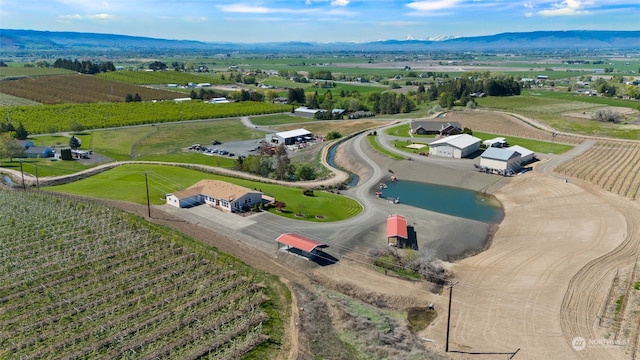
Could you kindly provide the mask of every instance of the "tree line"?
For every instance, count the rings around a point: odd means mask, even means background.
[[[116,70],[114,64],[110,61],[99,63],[93,63],[87,60],[80,61],[77,59],[75,60],[58,58],[53,64],[53,68],[61,68],[85,74],[95,74],[103,72],[114,71]]]

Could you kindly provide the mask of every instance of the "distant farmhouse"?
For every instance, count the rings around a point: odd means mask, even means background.
[[[430,143],[429,154],[439,156],[455,158],[463,158],[468,156],[479,150],[481,139],[467,134],[460,134],[442,138]]]
[[[462,128],[459,122],[445,122],[425,121],[415,120],[411,122],[411,127],[410,131],[414,134],[425,135],[433,135],[446,136],[457,135],[462,133]]]
[[[24,149],[24,156],[28,158],[49,158],[54,156],[55,154],[51,148],[42,146],[35,146],[32,141],[26,140],[18,140],[18,142]]]
[[[262,202],[263,196],[262,192],[240,186],[222,181],[205,179],[200,181],[186,189],[170,194],[166,194],[166,204],[180,208],[184,208],[207,204],[224,211],[231,212],[240,212],[252,207],[256,204]]]

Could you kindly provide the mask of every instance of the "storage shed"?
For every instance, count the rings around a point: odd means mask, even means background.
[[[520,153],[514,150],[490,147],[480,155],[480,166],[497,172],[506,174],[509,172],[515,172],[520,169],[521,157]]]
[[[456,158],[462,158],[470,155],[479,150],[481,139],[467,134],[460,134],[443,138],[430,143],[430,147],[429,154],[432,155]]]
[[[321,255],[317,249],[320,248],[327,248],[328,245],[318,241],[299,235],[292,233],[283,233],[276,240],[279,249],[291,252],[307,258],[308,260],[314,257]]]
[[[509,147],[508,146],[507,150],[513,150],[518,152],[521,156],[521,165],[530,163],[534,160],[535,154],[534,152],[521,146],[517,145],[514,145]]]
[[[386,232],[387,236],[388,246],[394,246],[404,248],[408,239],[408,231],[406,218],[404,216],[396,214],[392,214],[388,216],[387,221]]]

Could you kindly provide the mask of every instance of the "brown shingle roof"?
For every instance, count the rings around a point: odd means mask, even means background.
[[[199,194],[206,195],[213,198],[226,200],[230,201],[234,199],[237,199],[250,192],[258,192],[248,188],[218,180],[212,180],[206,179],[200,181],[186,189],[174,193],[173,195],[180,199],[187,198]]]

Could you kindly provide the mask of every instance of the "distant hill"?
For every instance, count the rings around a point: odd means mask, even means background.
[[[241,43],[207,42],[187,40],[176,40],[109,34],[0,29],[0,56],[21,53],[32,53],[45,52],[58,53],[137,52],[141,53],[150,52],[206,52],[293,52],[372,51],[430,51],[439,50],[462,51],[496,51],[534,49],[561,50],[617,49],[640,49],[640,31],[542,31],[514,33],[504,33],[486,36],[453,38],[441,41],[419,40],[392,40],[358,43],[338,42],[332,43],[290,42],[257,43],[251,44]]]

